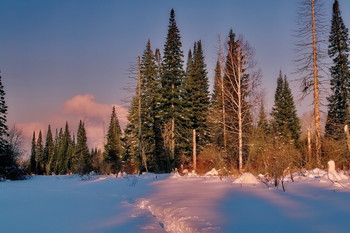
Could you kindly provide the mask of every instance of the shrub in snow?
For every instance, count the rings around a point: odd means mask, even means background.
[[[203,149],[198,156],[196,172],[200,175],[204,175],[205,174],[212,169],[215,168],[222,171],[226,171],[225,166],[227,165],[223,158],[222,154],[218,148],[217,148],[213,145],[209,145],[204,148]]]
[[[255,176],[253,174],[249,173],[243,173],[240,177],[236,179],[233,183],[244,184],[258,184],[259,182]]]

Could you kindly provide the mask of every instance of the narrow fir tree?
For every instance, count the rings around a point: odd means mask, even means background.
[[[331,86],[332,94],[328,99],[329,103],[328,108],[328,115],[325,130],[325,136],[336,140],[344,138],[344,125],[350,123],[350,77],[349,48],[349,37],[348,30],[343,21],[339,7],[339,2],[335,0],[333,6],[332,24],[329,39],[329,47],[328,54],[333,60],[333,65],[330,69],[331,77]]]
[[[162,64],[162,68],[161,87],[160,91],[161,95],[161,116],[162,120],[165,124],[164,128],[165,142],[167,144],[170,164],[167,165],[167,171],[169,171],[178,164],[180,159],[176,151],[176,146],[180,132],[179,125],[179,121],[181,120],[182,106],[182,93],[181,93],[183,82],[184,73],[183,68],[183,53],[181,49],[182,46],[180,33],[175,20],[175,11],[172,9],[170,13],[168,32],[166,42],[164,48],[164,54]]]
[[[36,158],[36,168],[37,174],[41,175],[44,174],[44,166],[45,168],[44,159],[44,149],[43,144],[42,133],[43,132],[39,131],[38,138],[36,144],[35,152]]]
[[[301,128],[295,105],[291,91],[286,76],[284,78],[280,70],[280,74],[277,80],[277,86],[275,94],[275,100],[271,115],[272,115],[273,119],[273,129],[276,134],[282,138],[288,140],[292,139],[297,147],[301,132]]]
[[[157,63],[155,55],[152,50],[150,40],[149,40],[142,56],[140,68],[141,88],[141,102],[142,100],[141,109],[142,135],[143,140],[144,152],[147,159],[148,167],[153,171],[159,171],[158,162],[159,164],[160,158],[156,153],[156,146],[157,134],[160,130],[160,125],[156,123],[159,118],[159,111],[160,93],[159,95],[160,86]]]
[[[187,124],[182,128],[185,130],[190,130],[190,135],[192,135],[192,130],[196,130],[196,139],[198,147],[198,151],[207,143],[208,139],[208,126],[207,119],[209,112],[209,93],[208,89],[209,87],[207,74],[202,47],[201,41],[195,42],[194,49],[193,57],[189,56],[186,78],[184,80],[184,105],[186,109],[184,113],[188,115],[183,119],[189,119]]]
[[[63,134],[61,129],[60,133],[59,144],[58,157],[58,170],[59,174],[66,174],[70,172],[71,166],[72,152],[72,140],[69,128],[68,122],[66,122],[64,131]]]
[[[35,130],[33,133],[31,148],[30,165],[30,170],[31,174],[37,174],[37,172],[36,167],[37,169],[36,160],[36,141]]]
[[[258,120],[257,125],[258,131],[261,132],[265,135],[269,134],[269,124],[265,110],[264,106],[264,102],[262,101],[260,105]]]
[[[51,130],[51,126],[49,124],[47,132],[43,156],[43,162],[45,169],[45,174],[50,174],[51,172],[51,167],[50,163],[51,163],[54,151],[54,145],[53,138]]]
[[[121,157],[123,153],[122,143],[121,138],[122,134],[117,116],[116,114],[115,107],[113,106],[109,128],[107,134],[107,141],[105,145],[105,160],[108,165],[109,165],[109,169],[108,173],[112,173],[116,174],[121,170],[122,166],[121,161]]]
[[[75,148],[75,155],[76,161],[74,165],[75,168],[76,166],[75,172],[79,173],[80,174],[86,174],[92,171],[92,160],[91,155],[88,148],[87,142],[87,138],[84,123],[80,120],[78,129],[77,134],[77,142]]]
[[[216,66],[214,76],[214,83],[213,92],[211,97],[210,108],[210,112],[209,116],[210,124],[211,139],[214,144],[219,148],[225,149],[224,148],[224,140],[223,117],[223,107],[222,78],[222,73],[220,61],[220,57],[216,64]]]

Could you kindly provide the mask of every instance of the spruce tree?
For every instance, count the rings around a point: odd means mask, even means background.
[[[208,141],[208,126],[207,119],[209,112],[209,93],[208,89],[209,87],[207,74],[202,47],[201,41],[197,41],[194,45],[193,59],[190,52],[189,57],[187,70],[186,77],[184,80],[184,105],[186,109],[184,112],[187,116],[188,122],[183,129],[186,130],[190,129],[190,135],[192,135],[192,130],[196,130],[196,139],[199,151]]]
[[[58,170],[59,174],[67,174],[71,169],[71,162],[73,150],[73,144],[69,128],[68,122],[66,122],[64,131],[63,134],[61,129],[60,134],[59,142],[58,157]]]
[[[329,103],[328,108],[328,115],[325,128],[325,136],[331,138],[338,140],[339,139],[344,138],[344,125],[350,123],[350,114],[349,110],[350,106],[350,75],[349,52],[349,37],[348,30],[343,21],[339,7],[339,2],[335,0],[333,6],[333,12],[331,30],[329,38],[329,47],[328,54],[333,60],[333,65],[330,69],[331,77],[331,86],[332,94],[328,99]]]
[[[31,174],[35,174],[37,173],[36,156],[36,139],[35,132],[34,130],[33,134],[31,146],[31,150],[30,163],[30,170]]]
[[[122,167],[121,158],[123,154],[122,142],[121,140],[122,134],[117,116],[116,113],[114,105],[113,107],[110,121],[109,128],[107,134],[107,141],[105,145],[105,150],[104,154],[105,158],[105,162],[109,165],[108,173],[112,173],[116,174],[120,171]]]
[[[142,133],[144,151],[145,155],[149,164],[148,166],[151,171],[159,171],[158,162],[159,164],[160,158],[156,151],[156,140],[159,140],[157,136],[161,130],[160,126],[157,122],[159,118],[159,109],[160,93],[159,95],[160,86],[157,63],[155,55],[152,50],[150,40],[149,40],[142,56],[140,68],[141,88],[141,102],[142,100],[141,109]]]
[[[51,163],[54,151],[54,145],[53,138],[51,130],[51,126],[49,124],[47,132],[45,144],[43,158],[43,163],[45,166],[45,173],[48,174],[51,172],[50,166],[51,167],[50,163]]]
[[[137,103],[138,101],[137,96],[134,96],[130,105],[128,114],[127,118],[128,120],[128,124],[127,124],[124,132],[125,136],[125,145],[126,143],[124,159],[129,163],[134,165],[135,167],[139,168],[141,164],[142,161],[138,158],[138,138],[139,126],[138,128],[139,122],[138,124]]]
[[[283,77],[282,71],[280,71],[280,74],[277,80],[277,86],[275,94],[275,99],[273,108],[271,114],[273,118],[273,127],[274,133],[283,139],[288,140],[292,139],[297,147],[299,142],[301,131],[300,121],[298,117],[295,105],[291,91],[286,76]]]
[[[44,174],[44,169],[45,165],[44,162],[44,149],[43,144],[42,133],[43,132],[39,131],[38,138],[36,144],[35,152],[36,160],[36,171],[38,175],[40,175]]]
[[[2,175],[6,177],[6,168],[11,166],[15,164],[15,161],[13,157],[10,152],[7,140],[8,132],[7,133],[8,129],[6,122],[7,122],[7,108],[8,108],[5,102],[5,93],[1,78],[1,75],[0,78],[0,180]]]
[[[62,163],[63,157],[61,153],[61,147],[63,140],[63,131],[61,127],[58,134],[56,130],[56,134],[55,140],[54,155],[54,164],[53,162],[54,169],[54,173],[57,174],[61,174],[60,170],[61,170]]]
[[[164,48],[164,52],[162,64],[162,68],[161,87],[160,91],[161,95],[161,118],[164,123],[165,144],[167,144],[169,161],[172,165],[168,163],[167,168],[168,172],[180,162],[179,153],[176,146],[179,141],[179,136],[181,135],[180,122],[182,118],[182,89],[184,73],[183,68],[183,53],[181,49],[182,46],[180,33],[175,20],[175,11],[171,9],[167,36]]]
[[[224,139],[223,118],[223,107],[222,78],[222,74],[220,60],[219,58],[216,64],[214,76],[214,83],[212,97],[211,95],[210,108],[209,121],[211,136],[211,141],[219,148],[224,148],[223,137]]]
[[[76,160],[74,162],[75,172],[77,172],[80,174],[86,174],[92,171],[92,160],[91,155],[88,148],[87,142],[87,138],[84,123],[80,120],[78,129],[77,134],[77,142],[75,148],[75,158]]]
[[[269,124],[265,110],[264,106],[264,102],[262,101],[260,105],[259,114],[258,119],[257,126],[259,133],[263,133],[265,135],[269,134]]]

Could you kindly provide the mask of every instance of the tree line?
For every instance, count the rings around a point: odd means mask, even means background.
[[[334,0],[327,55],[334,60],[330,69],[331,81],[331,94],[328,98],[328,112],[324,136],[319,139],[317,110],[315,110],[315,133],[307,133],[308,137],[302,137],[301,126],[287,76],[281,71],[276,77],[277,86],[275,92],[273,109],[269,112],[266,111],[262,94],[260,90],[261,76],[254,60],[254,51],[247,41],[230,30],[223,46],[219,40],[219,49],[215,72],[213,92],[209,92],[208,75],[201,41],[196,41],[188,52],[187,60],[185,64],[180,32],[175,19],[175,11],[171,9],[167,35],[163,51],[153,48],[149,39],[144,51],[137,61],[137,84],[129,110],[127,125],[123,133],[120,127],[115,109],[113,108],[103,151],[95,149],[88,150],[84,123],[80,121],[76,140],[71,134],[67,123],[64,129],[56,130],[54,138],[49,125],[45,142],[40,131],[37,137],[33,133],[32,151],[30,161],[30,171],[34,174],[48,174],[87,173],[93,171],[101,173],[117,173],[121,171],[136,173],[147,171],[160,173],[185,168],[204,171],[215,167],[227,175],[235,171],[242,172],[246,170],[277,176],[295,168],[319,166],[331,157],[344,167],[349,167],[350,143],[349,132],[344,130],[344,126],[349,124],[349,92],[350,88],[349,41],[348,30],[342,19],[339,2]],[[304,90],[309,91],[308,87],[314,87],[314,93],[318,93],[318,87],[314,85],[318,75],[313,72],[313,82],[303,78]],[[306,1],[311,10],[315,1]]]

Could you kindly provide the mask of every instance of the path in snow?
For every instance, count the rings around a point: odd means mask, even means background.
[[[173,232],[237,232],[242,233],[247,232],[308,232],[349,232],[350,226],[350,193],[332,189],[328,184],[318,184],[319,179],[314,178],[287,184],[287,193],[274,189],[269,189],[264,185],[260,184],[256,186],[233,184],[231,179],[182,177],[166,179],[153,184],[155,191],[150,197],[141,199],[137,202],[139,207],[148,211],[153,214],[166,231]]]
[[[287,193],[273,188],[269,189],[263,184],[254,185],[234,184],[232,179],[220,179],[216,177],[182,177],[163,175],[146,174],[142,176],[129,176],[122,178],[95,176],[93,180],[84,181],[78,176],[35,176],[32,180],[0,182],[0,233],[113,233],[117,232],[130,233],[141,232],[145,233],[172,232],[218,232],[222,233],[229,232],[299,232],[330,232],[335,233],[349,232],[350,226],[350,192],[336,190],[332,183],[319,183],[319,179],[305,177],[297,182],[287,184]]]

